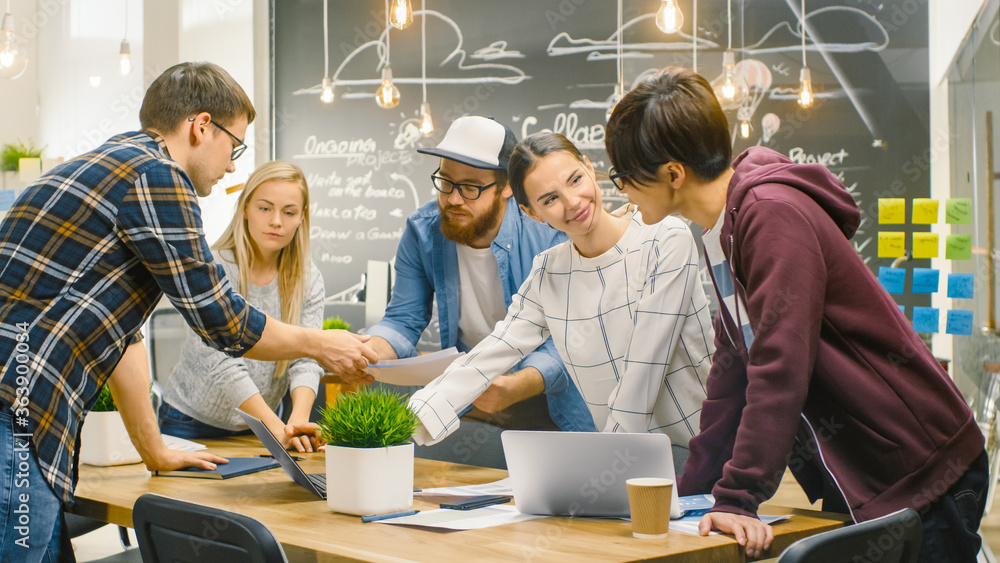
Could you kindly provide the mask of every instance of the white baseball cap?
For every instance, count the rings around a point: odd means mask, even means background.
[[[512,130],[505,125],[491,118],[478,116],[463,116],[453,122],[446,133],[444,138],[435,148],[425,149],[417,149],[419,153],[432,155],[456,161],[474,168],[497,170],[506,170],[512,152],[517,140]]]

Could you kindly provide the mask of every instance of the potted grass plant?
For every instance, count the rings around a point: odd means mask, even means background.
[[[416,415],[409,407],[404,396],[378,387],[367,387],[360,390],[339,396],[336,402],[323,410],[317,423],[326,442],[327,488],[328,506],[334,511],[357,515],[374,514],[406,509],[412,505],[413,498],[414,448],[411,438],[417,423]]]
[[[131,441],[120,414],[108,387],[103,386],[93,407],[84,420],[80,442],[80,461],[89,465],[106,466],[130,464],[140,462],[141,457]]]

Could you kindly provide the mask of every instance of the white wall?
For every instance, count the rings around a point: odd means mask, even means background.
[[[945,77],[950,66],[964,39],[977,15],[988,0],[929,0],[929,51],[930,59],[929,66],[930,82],[932,86],[941,82]],[[900,3],[904,14],[907,3],[915,3],[919,0],[906,0]]]
[[[12,0],[10,8],[14,18],[15,32],[26,40],[28,52],[28,66],[24,74],[15,80],[0,79],[0,146],[20,140],[27,142],[32,141],[38,146],[42,145],[39,133],[39,105],[37,39],[36,22],[37,16],[35,0]],[[16,178],[16,173],[6,173],[0,183],[1,189],[6,181],[7,189],[18,189],[23,186]],[[7,9],[4,4],[0,10]]]

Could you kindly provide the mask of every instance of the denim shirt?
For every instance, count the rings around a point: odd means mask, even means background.
[[[413,357],[417,352],[415,346],[430,321],[433,299],[437,300],[441,344],[443,349],[454,346],[463,351],[469,351],[458,339],[460,307],[459,272],[456,243],[445,238],[440,229],[440,215],[436,199],[421,207],[409,216],[396,253],[394,282],[391,299],[382,320],[367,330],[367,334],[385,339],[400,358]],[[530,273],[534,255],[568,239],[564,234],[525,216],[518,207],[514,199],[510,197],[499,231],[490,248],[497,261],[505,305],[509,307],[513,296]],[[550,338],[520,362],[514,370],[535,367],[542,375],[551,418],[563,431],[597,431],[591,416],[579,392],[571,381],[565,367]]]

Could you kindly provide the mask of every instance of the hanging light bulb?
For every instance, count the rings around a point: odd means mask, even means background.
[[[133,65],[131,60],[130,45],[126,39],[121,42],[120,51],[119,69],[122,76],[125,76],[131,73],[133,69]]]
[[[24,44],[20,37],[15,34],[13,16],[9,12],[9,1],[8,4],[8,11],[3,17],[0,27],[0,78],[15,79],[21,76],[27,68],[27,58]]]
[[[382,72],[382,82],[375,94],[375,99],[380,108],[387,109],[392,108],[398,105],[400,101],[400,90],[392,83],[392,74],[390,66],[385,66]]]
[[[753,133],[754,129],[750,121],[752,117],[751,108],[747,105],[741,105],[737,112],[737,120],[740,120],[737,131],[741,139],[749,139]]]
[[[390,24],[398,29],[402,30],[409,26],[413,21],[413,15],[410,0],[393,0],[390,12]]]
[[[327,76],[323,78],[321,89],[322,87],[320,99],[324,103],[329,104],[333,102],[335,98],[331,79]]]
[[[749,89],[743,76],[735,71],[735,56],[732,50],[728,50],[724,53],[723,64],[724,73],[711,82],[714,92],[723,110],[729,110],[737,108],[743,104],[748,95]]]
[[[800,72],[800,85],[798,93],[797,103],[804,108],[810,108],[813,104],[815,100],[811,80],[811,70],[807,67],[803,67]]]
[[[428,136],[434,133],[434,126],[429,103],[425,101],[421,103],[420,115],[421,113],[419,129],[423,136]]]
[[[662,0],[655,17],[656,26],[663,32],[667,34],[673,34],[679,32],[684,22],[684,18],[676,0]]]

